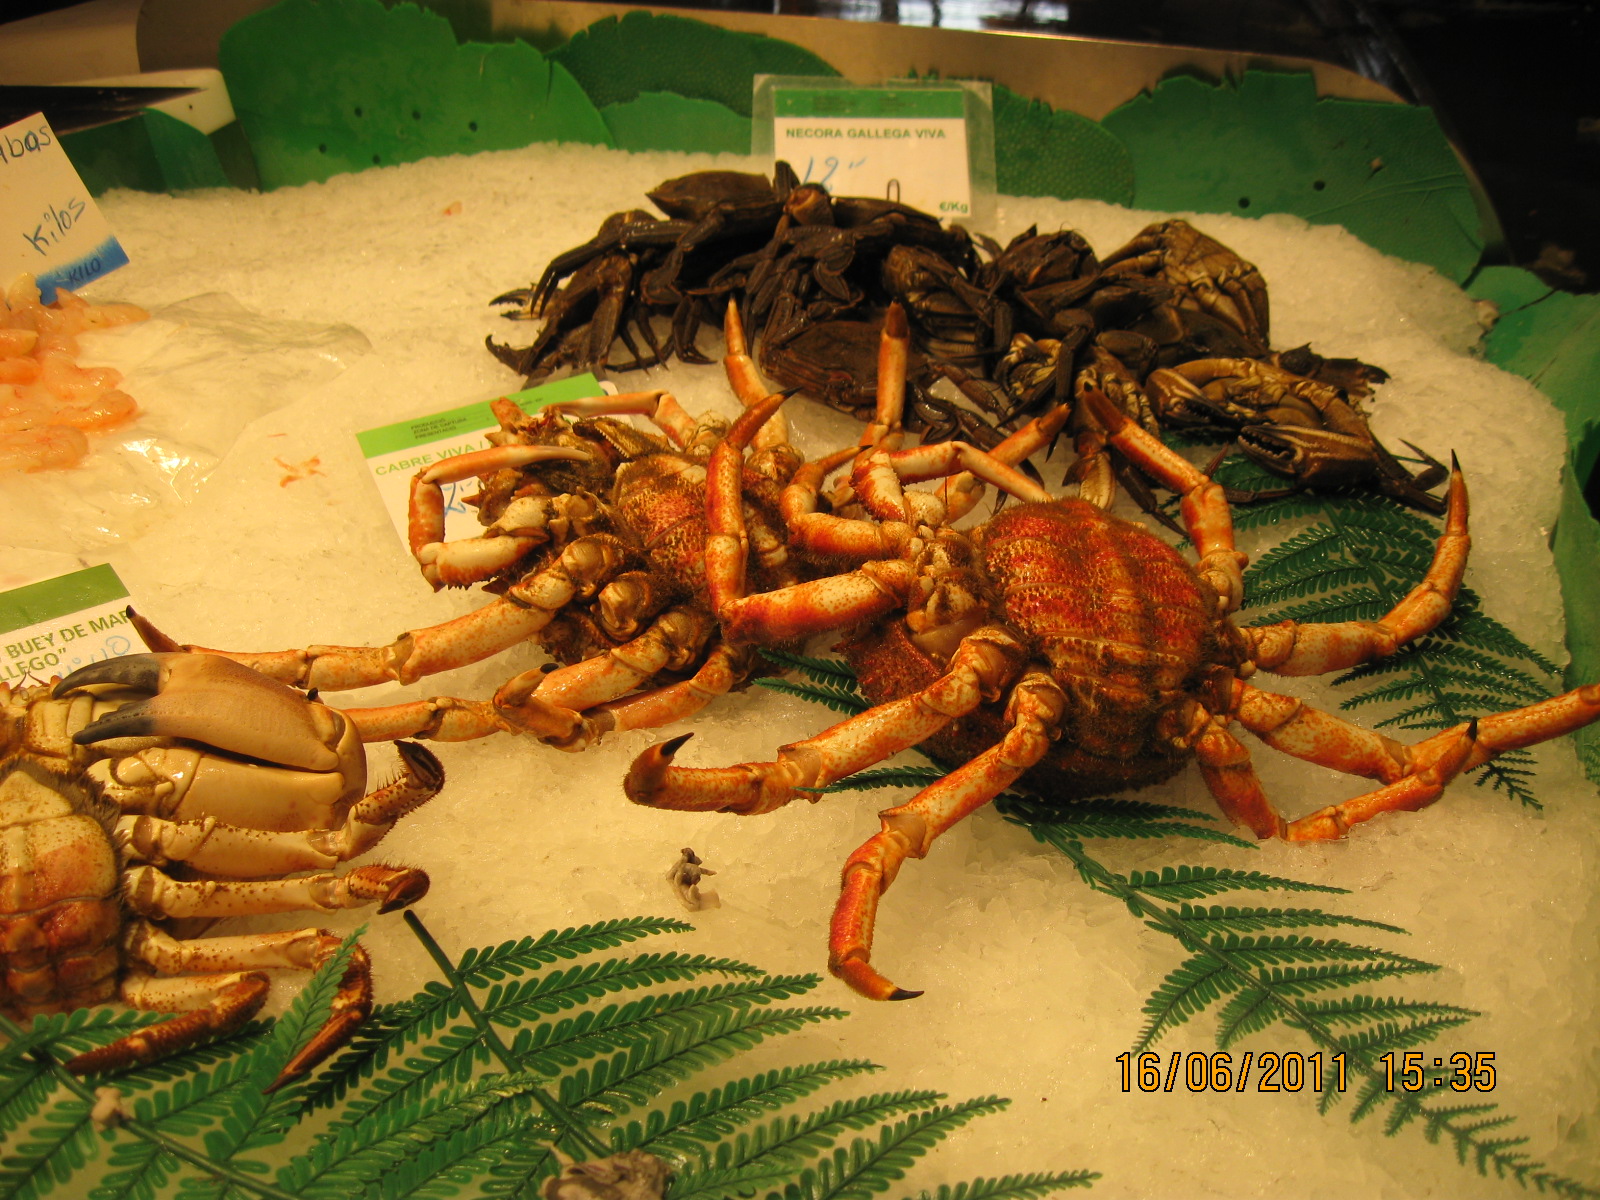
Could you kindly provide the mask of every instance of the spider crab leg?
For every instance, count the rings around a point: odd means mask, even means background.
[[[364,687],[387,681],[412,683],[426,676],[487,659],[522,642],[539,632],[576,596],[598,589],[621,569],[627,556],[620,542],[609,534],[590,534],[571,541],[550,564],[513,584],[491,604],[448,622],[406,632],[386,647],[313,646],[298,651],[232,652],[173,642],[141,617],[135,625],[152,649],[210,653],[230,658],[272,678],[307,690],[335,691]]]
[[[1094,417],[1104,426],[1113,445],[1143,470],[1182,496],[1179,513],[1199,555],[1198,573],[1217,590],[1220,613],[1227,614],[1237,610],[1243,595],[1243,567],[1248,557],[1235,548],[1230,511],[1223,488],[1135,423],[1098,390],[1087,389],[1081,398]]]
[[[408,543],[414,556],[421,558],[424,547],[442,542],[445,523],[445,509],[442,485],[461,481],[504,468],[518,468],[542,461],[559,460],[580,460],[586,457],[585,452],[576,448],[553,446],[500,446],[453,456],[421,469],[412,479],[408,512]]]
[[[796,792],[825,786],[921,742],[977,708],[983,701],[997,699],[1021,669],[1027,650],[1000,626],[986,626],[959,642],[946,673],[923,690],[850,717],[811,738],[779,748],[777,761],[703,769],[676,767],[672,761],[688,734],[648,748],[636,759],[624,782],[624,792],[637,804],[683,811],[726,811],[748,816],[768,812],[791,802]]]
[[[1044,757],[1052,742],[1067,702],[1060,688],[1047,673],[1035,671],[1025,675],[1011,692],[1005,717],[1011,727],[1001,741],[901,805],[880,812],[882,828],[850,856],[843,869],[841,894],[830,926],[830,971],[860,994],[872,1000],[911,999],[922,993],[899,988],[869,964],[879,897],[893,881],[906,857],[923,858],[937,837],[991,800]]]
[[[1467,489],[1458,463],[1453,456],[1444,531],[1437,541],[1434,555],[1424,579],[1388,613],[1376,621],[1352,621],[1302,625],[1289,620],[1268,626],[1244,627],[1240,631],[1258,667],[1283,675],[1320,674],[1345,669],[1390,653],[1436,627],[1449,613],[1463,577],[1470,544]]]
[[[734,393],[748,410],[758,404],[769,394],[749,353],[746,335],[736,302],[730,299],[725,313],[724,328],[726,350],[724,369]],[[754,444],[758,450],[789,444],[786,420],[776,411],[754,435]]]
[[[541,411],[576,417],[642,415],[664,433],[681,449],[690,445],[698,423],[669,392],[662,390],[594,396],[549,404]]]

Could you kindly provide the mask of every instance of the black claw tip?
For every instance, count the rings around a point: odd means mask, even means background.
[[[426,786],[441,790],[445,779],[445,772],[441,762],[431,750],[416,741],[397,741],[395,747],[410,773]]]
[[[893,1001],[910,1000],[918,997],[925,993],[921,990],[910,990],[897,987],[888,997],[888,1000]]]
[[[685,733],[662,743],[659,748],[659,752],[662,757],[670,760],[684,744],[692,738],[693,733]]]
[[[1460,470],[1460,464],[1456,453],[1453,449],[1451,452],[1451,463],[1452,471],[1455,472]]]
[[[88,745],[111,739],[125,737],[156,737],[155,718],[143,711],[143,703],[129,704],[85,726],[73,734],[71,740],[75,745]]]
[[[52,698],[58,699],[67,693],[78,688],[100,684],[117,684],[155,693],[159,688],[163,662],[149,654],[131,654],[90,664],[71,673],[56,683],[51,692]]]

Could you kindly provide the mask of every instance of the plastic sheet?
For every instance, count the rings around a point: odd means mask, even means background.
[[[371,349],[366,336],[353,327],[276,319],[250,311],[229,295],[210,292],[153,311],[150,321],[81,337],[83,366],[114,366],[126,376],[121,388],[136,398],[142,412],[132,423],[91,439],[91,455],[77,467],[59,471],[0,474],[0,508],[7,512],[5,547],[72,554],[99,549],[139,537],[192,498],[250,422],[309,393],[342,372],[350,361]]]

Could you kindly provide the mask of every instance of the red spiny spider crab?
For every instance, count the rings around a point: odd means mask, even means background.
[[[1459,468],[1452,473],[1445,527],[1425,579],[1378,621],[1239,627],[1229,617],[1240,601],[1244,555],[1236,550],[1223,488],[1129,420],[1097,390],[1082,397],[1120,452],[1182,497],[1181,514],[1199,557],[1197,566],[1144,530],[1080,498],[1061,499],[979,450],[953,442],[896,451],[872,442],[800,469],[782,499],[790,540],[804,552],[858,565],[853,571],[751,594],[744,569],[750,543],[739,504],[738,465],[743,443],[783,400],[777,395],[742,416],[712,456],[708,489],[707,575],[712,606],[728,643],[771,642],[848,629],[844,649],[875,707],[779,751],[776,761],[700,770],[672,765],[685,734],[644,751],[629,772],[624,788],[635,802],[671,809],[761,814],[909,747],[923,744],[956,768],[907,802],[882,812],[882,828],[847,859],[830,934],[830,970],[869,999],[911,998],[869,964],[878,900],[908,857],[923,857],[937,837],[1030,771],[1048,795],[1065,800],[1164,781],[1192,755],[1223,812],[1262,838],[1333,839],[1375,814],[1429,805],[1453,777],[1506,750],[1555,737],[1600,718],[1600,684],[1513,712],[1485,717],[1408,746],[1247,682],[1258,668],[1289,675],[1335,672],[1386,654],[1429,631],[1447,615],[1461,580],[1468,550],[1467,491]],[[1289,822],[1266,797],[1232,722],[1290,755],[1382,782],[1376,790]],[[953,529],[939,496],[902,487],[964,468],[1024,501],[972,529]],[[830,467],[854,458],[849,487],[862,516],[823,511],[821,490]]]
[[[180,941],[165,922],[302,910],[326,912],[378,903],[380,912],[409,904],[427,892],[428,876],[416,868],[364,864],[338,876],[328,869],[373,847],[399,818],[440,791],[444,772],[431,752],[414,743],[400,743],[401,778],[365,796],[366,756],[352,724],[335,711],[221,657],[157,654],[128,656],[90,665],[49,686],[0,687],[0,1009],[21,1018],[119,999],[136,1008],[183,1013],[76,1057],[66,1066],[82,1074],[143,1062],[243,1024],[262,1006],[270,985],[261,968],[316,969],[338,949],[341,940],[322,928]],[[346,1042],[372,1006],[370,963],[358,945],[323,1028],[282,1070],[273,1088],[300,1077]]]
[[[413,480],[409,541],[426,577],[436,588],[481,583],[499,598],[462,618],[405,633],[384,647],[321,646],[263,653],[216,651],[288,684],[328,692],[420,678],[491,657],[531,637],[564,666],[523,672],[502,685],[490,702],[440,696],[382,708],[344,709],[366,741],[408,737],[461,741],[503,731],[529,733],[556,747],[578,751],[609,730],[653,727],[686,717],[748,678],[759,662],[752,649],[725,643],[705,598],[705,466],[727,427],[718,417],[695,421],[664,391],[594,398],[548,406],[530,417],[508,399],[493,406],[503,428],[488,435],[494,446],[425,468]],[[777,498],[800,462],[780,417],[754,435],[755,451],[736,468],[735,488],[756,553],[751,579],[760,588],[788,586],[803,578],[804,567],[786,549]],[[482,491],[474,500],[487,531],[480,537],[445,543],[442,484],[478,476]],[[748,405],[763,396],[734,315],[727,370]],[[139,617],[135,622],[153,650],[202,650],[178,645]],[[662,432],[652,435],[616,417],[643,414]]]

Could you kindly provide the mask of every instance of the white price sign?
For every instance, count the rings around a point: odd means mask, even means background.
[[[973,218],[976,202],[972,165],[974,145],[969,125],[969,90],[958,83],[945,86],[824,87],[773,81],[771,85],[772,156],[789,163],[803,182],[822,184],[831,194],[894,200],[942,218],[965,221]]]
[[[57,288],[77,289],[129,262],[126,254],[42,114],[37,114],[0,129],[0,288],[23,272],[36,277],[43,303],[53,302]]]

